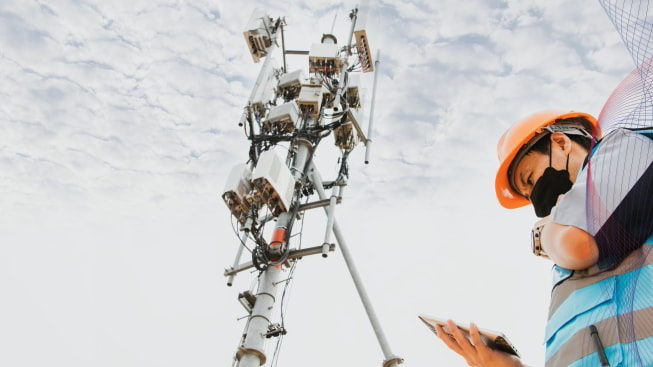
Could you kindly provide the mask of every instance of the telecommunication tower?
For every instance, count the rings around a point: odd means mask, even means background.
[[[281,324],[272,321],[274,307],[283,306],[283,300],[279,303],[279,290],[290,283],[296,262],[304,256],[319,254],[326,258],[336,247],[331,238],[333,232],[384,355],[383,367],[396,366],[404,361],[392,353],[335,217],[335,208],[341,201],[348,177],[348,156],[360,142],[366,147],[365,163],[369,163],[374,106],[380,51],[373,60],[365,26],[369,3],[365,1],[349,13],[351,24],[345,45],[340,47],[334,34],[323,34],[319,43],[313,43],[308,51],[287,50],[284,40],[285,17],[273,18],[258,9],[254,11],[244,31],[244,38],[254,63],[263,63],[238,125],[245,129],[250,145],[248,161],[232,168],[222,196],[240,232],[236,231],[240,241],[233,265],[224,271],[229,287],[237,273],[254,268],[258,271],[257,286],[239,294],[238,299],[248,313],[246,326],[232,364],[241,367],[264,366],[269,360],[266,351],[266,340],[283,337],[286,333],[282,317]],[[305,211],[322,207],[326,214],[326,226],[323,244],[312,248],[291,248],[290,240],[295,222]],[[324,182],[313,160],[316,149],[328,135],[333,135],[335,143],[341,152],[337,177]],[[374,78],[367,134],[362,130],[363,92],[360,72],[374,72]],[[308,69],[287,71],[286,55],[308,56]],[[272,55],[281,41],[283,63],[279,69]],[[268,242],[264,237],[265,224],[276,220],[272,238]],[[240,263],[244,248],[251,254],[251,260]],[[277,145],[288,149],[284,158],[277,155]],[[287,279],[281,279],[289,268]]]

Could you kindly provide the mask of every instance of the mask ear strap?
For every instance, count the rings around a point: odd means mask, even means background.
[[[549,155],[549,167],[553,166],[552,165],[552,145],[553,143],[550,139]]]

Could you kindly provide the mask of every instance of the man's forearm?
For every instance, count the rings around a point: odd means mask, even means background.
[[[583,230],[573,226],[561,225],[550,221],[543,227],[541,238],[541,243],[544,250],[551,259],[558,265],[565,268],[575,270],[584,269],[595,264],[598,259],[598,248],[594,239],[591,235]]]

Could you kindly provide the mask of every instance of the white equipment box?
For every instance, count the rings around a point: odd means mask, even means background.
[[[287,101],[297,98],[302,84],[307,84],[307,79],[302,69],[288,73],[284,74],[280,77],[277,87],[277,93],[281,96]]]
[[[267,133],[274,131],[281,133],[288,133],[292,132],[296,129],[296,125],[299,118],[299,109],[295,101],[290,101],[292,102],[285,103],[279,106],[275,106],[271,107],[268,116],[263,125],[264,132]]]
[[[287,73],[281,76],[278,83],[278,88],[281,89],[292,87],[298,87],[306,83],[306,77],[304,73],[302,69]]]
[[[322,102],[322,95],[323,91],[322,89],[322,85],[302,85],[299,96],[297,101],[298,101],[300,109],[303,113],[308,113],[310,117],[316,118],[319,114]]]
[[[313,73],[317,72],[328,73],[339,73],[340,69],[339,51],[337,44],[327,43],[321,43],[312,45],[309,52],[309,72]]]
[[[248,164],[240,164],[233,167],[228,177],[222,197],[232,214],[243,224],[245,222],[249,205],[246,198],[247,194],[252,190],[251,182],[252,174]]]
[[[244,37],[250,51],[252,58],[255,63],[259,63],[260,59],[266,56],[268,48],[271,46],[275,36],[269,33],[272,29],[273,25],[273,20],[259,9],[255,9],[251,16],[244,33]]]
[[[256,189],[256,194],[262,202],[268,205],[272,212],[284,212],[288,210],[291,204],[294,191],[295,181],[289,169],[278,155],[273,150],[269,150],[262,153],[259,158],[253,174],[253,182]]]

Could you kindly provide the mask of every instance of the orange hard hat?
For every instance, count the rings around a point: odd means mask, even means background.
[[[601,135],[599,126],[596,119],[592,116],[588,114],[574,111],[568,112],[556,110],[549,110],[535,113],[521,120],[506,131],[501,137],[497,145],[497,152],[500,164],[496,177],[495,186],[497,198],[502,206],[509,209],[518,208],[530,204],[530,201],[516,191],[513,187],[509,170],[516,156],[520,153],[519,161],[523,156],[522,147],[533,144],[532,139],[540,134],[545,130],[550,130],[552,125],[556,124],[558,120],[576,117],[583,117],[587,119],[591,125],[591,131],[587,131],[579,126],[573,128],[584,131],[589,137],[590,133],[598,139]]]

